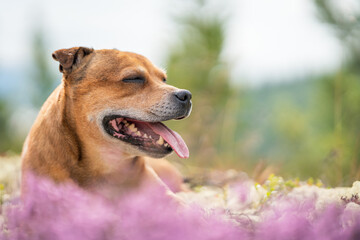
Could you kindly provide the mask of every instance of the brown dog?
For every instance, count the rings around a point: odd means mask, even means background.
[[[126,192],[131,189],[137,189],[148,184],[163,184],[153,170],[146,162],[146,156],[161,158],[174,151],[182,158],[187,158],[189,154],[187,147],[180,135],[168,128],[160,122],[172,119],[181,119],[187,117],[191,111],[191,93],[186,90],[181,90],[166,84],[166,76],[164,72],[156,67],[146,58],[138,54],[113,50],[95,50],[83,47],[57,50],[52,55],[54,59],[60,63],[60,70],[63,74],[62,82],[50,96],[44,104],[25,142],[22,157],[23,184],[26,179],[26,172],[30,171],[36,174],[50,177],[57,182],[61,182],[70,180],[87,189],[94,189],[105,194],[110,194]]]

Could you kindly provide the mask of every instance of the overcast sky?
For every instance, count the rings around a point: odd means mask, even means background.
[[[82,0],[75,1],[71,0],[54,1],[46,0],[16,0],[2,2],[0,12],[0,67],[14,67],[26,64],[30,59],[31,48],[30,39],[33,30],[40,22],[44,29],[49,46],[48,52],[50,61],[51,52],[60,48],[83,45],[98,48],[114,48],[141,53],[161,67],[166,67],[164,64],[167,51],[178,36],[171,16],[179,13],[183,4],[181,0],[136,0],[132,1],[118,0],[88,1]],[[341,63],[341,46],[328,28],[318,22],[315,16],[315,9],[310,0],[226,0],[214,4],[214,9],[231,15],[227,29],[227,40],[223,56],[233,65],[233,78],[243,84],[255,85],[269,81],[282,81],[295,76],[301,76],[311,73],[319,73],[329,71]],[[57,70],[57,64],[53,62],[53,66]]]

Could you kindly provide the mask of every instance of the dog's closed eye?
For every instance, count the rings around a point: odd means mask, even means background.
[[[141,83],[141,84],[145,82],[145,78],[140,76],[135,76],[137,77],[127,77],[122,80],[123,82],[128,83]]]

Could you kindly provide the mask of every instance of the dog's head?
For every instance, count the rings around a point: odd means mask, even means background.
[[[116,50],[95,50],[83,47],[56,50],[52,55],[55,60],[59,61],[65,87],[67,102],[70,106],[73,120],[83,142],[89,139],[98,143],[111,145],[126,150],[129,154],[140,155],[148,155],[152,157],[163,157],[174,150],[181,158],[186,158],[189,154],[187,147],[180,135],[166,127],[161,121],[186,118],[190,113],[192,107],[190,91],[176,88],[167,84],[165,72],[155,66],[146,58],[138,54]]]

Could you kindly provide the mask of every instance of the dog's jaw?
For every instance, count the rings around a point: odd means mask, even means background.
[[[142,111],[131,109],[123,109],[119,110],[111,109],[107,109],[95,115],[89,115],[88,120],[96,123],[97,128],[99,128],[102,135],[106,140],[110,144],[117,146],[121,149],[125,150],[129,154],[137,156],[149,156],[155,158],[162,158],[169,154],[174,150],[181,158],[188,158],[188,150],[186,145],[179,134],[169,129],[164,125],[158,122],[164,119],[168,120],[167,118],[156,116],[153,114]],[[132,125],[141,129],[133,132],[123,125],[126,123],[128,127]],[[117,124],[122,131],[122,135],[119,131]],[[130,124],[125,121],[129,120]],[[163,134],[164,138],[160,135]],[[118,122],[123,120],[124,122]]]

